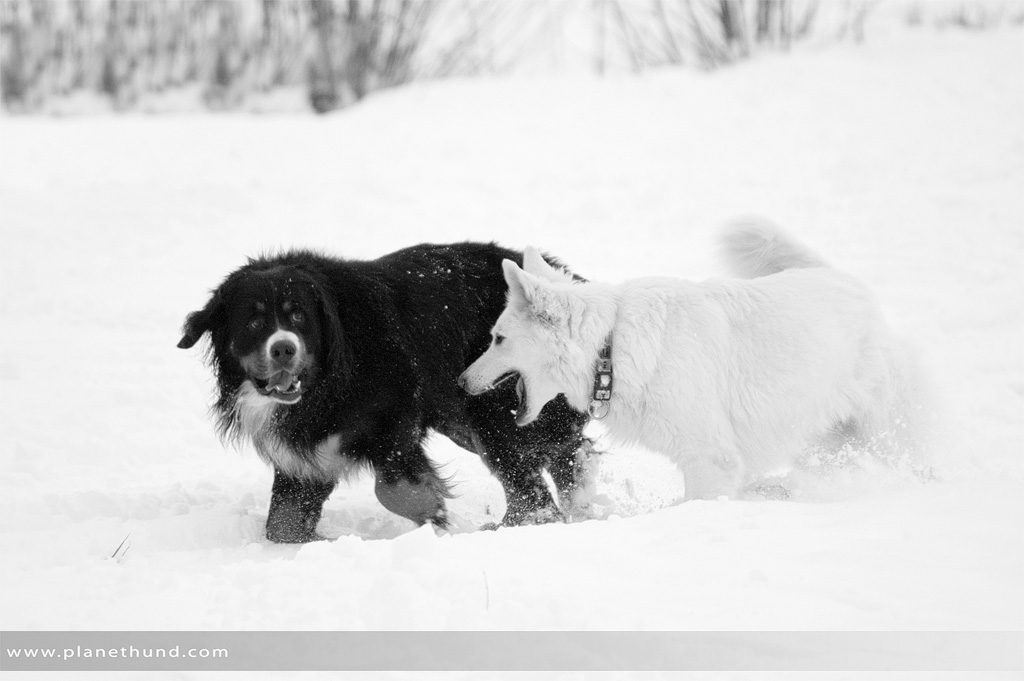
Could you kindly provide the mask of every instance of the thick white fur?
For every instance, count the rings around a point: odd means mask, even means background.
[[[348,478],[361,467],[350,458],[340,453],[341,435],[332,435],[318,443],[311,456],[300,456],[277,436],[272,426],[275,414],[280,405],[276,400],[260,394],[251,381],[245,380],[240,388],[235,402],[234,413],[237,434],[251,441],[260,457],[267,463],[293,477],[310,480],[331,481]]]
[[[495,335],[504,337],[464,372],[468,391],[480,393],[509,371],[518,371],[526,387],[527,403],[516,417],[521,426],[535,419],[545,403],[562,392],[576,409],[586,410],[591,396],[595,360],[607,336],[611,335],[615,385],[606,424],[613,440],[640,444],[673,457],[685,474],[686,498],[705,498],[734,493],[762,478],[784,472],[805,449],[844,437],[870,442],[895,426],[896,374],[888,333],[871,293],[854,278],[828,267],[821,259],[768,224],[748,221],[734,226],[723,238],[727,259],[741,278],[692,282],[668,278],[635,279],[618,285],[564,282],[554,275],[536,276],[505,260],[505,273],[510,289],[508,305],[494,326]],[[534,272],[543,261],[528,249],[525,262]]]

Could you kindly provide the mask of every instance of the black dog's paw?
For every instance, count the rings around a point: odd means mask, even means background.
[[[477,528],[481,531],[493,531],[503,527],[510,527],[545,524],[559,522],[566,522],[566,516],[555,506],[543,506],[545,507],[524,509],[518,508],[512,508],[508,510],[500,523],[488,522]]]
[[[501,522],[502,526],[537,525],[558,522],[565,522],[565,515],[554,504],[545,506],[528,508],[514,507],[509,507]]]
[[[308,543],[316,541],[326,541],[329,539],[314,530],[303,529],[299,529],[292,527],[268,527],[266,534],[268,540],[275,543],[296,544]]]
[[[435,529],[439,531],[446,531],[450,529],[450,522],[447,510],[445,506],[441,506],[427,522],[435,527]]]
[[[449,495],[443,481],[436,477],[424,474],[420,481],[414,482],[403,477],[393,482],[385,482],[382,476],[378,476],[375,486],[375,494],[383,506],[393,513],[409,519],[420,525],[429,523],[441,529],[447,529],[449,523],[444,499]]]

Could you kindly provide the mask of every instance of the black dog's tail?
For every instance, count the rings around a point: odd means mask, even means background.
[[[727,265],[734,275],[745,278],[753,278],[770,275],[792,268],[826,267],[827,263],[815,253],[789,237],[780,229],[766,220],[754,218],[747,218],[730,223],[722,235],[722,253]]]

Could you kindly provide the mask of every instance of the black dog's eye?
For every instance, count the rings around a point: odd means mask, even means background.
[[[290,318],[293,324],[299,324],[303,322],[305,318],[304,313],[300,310],[295,310],[291,311]]]
[[[498,334],[496,334],[494,338],[494,344],[497,345],[501,345],[504,340],[505,340],[505,336]]]
[[[257,317],[248,322],[248,327],[252,330],[256,331],[260,329],[264,326],[265,322],[263,318]]]

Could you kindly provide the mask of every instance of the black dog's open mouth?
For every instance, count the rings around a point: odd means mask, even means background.
[[[280,371],[265,379],[250,377],[253,383],[260,394],[285,403],[295,403],[301,399],[303,389],[300,375],[294,375],[284,371]]]

